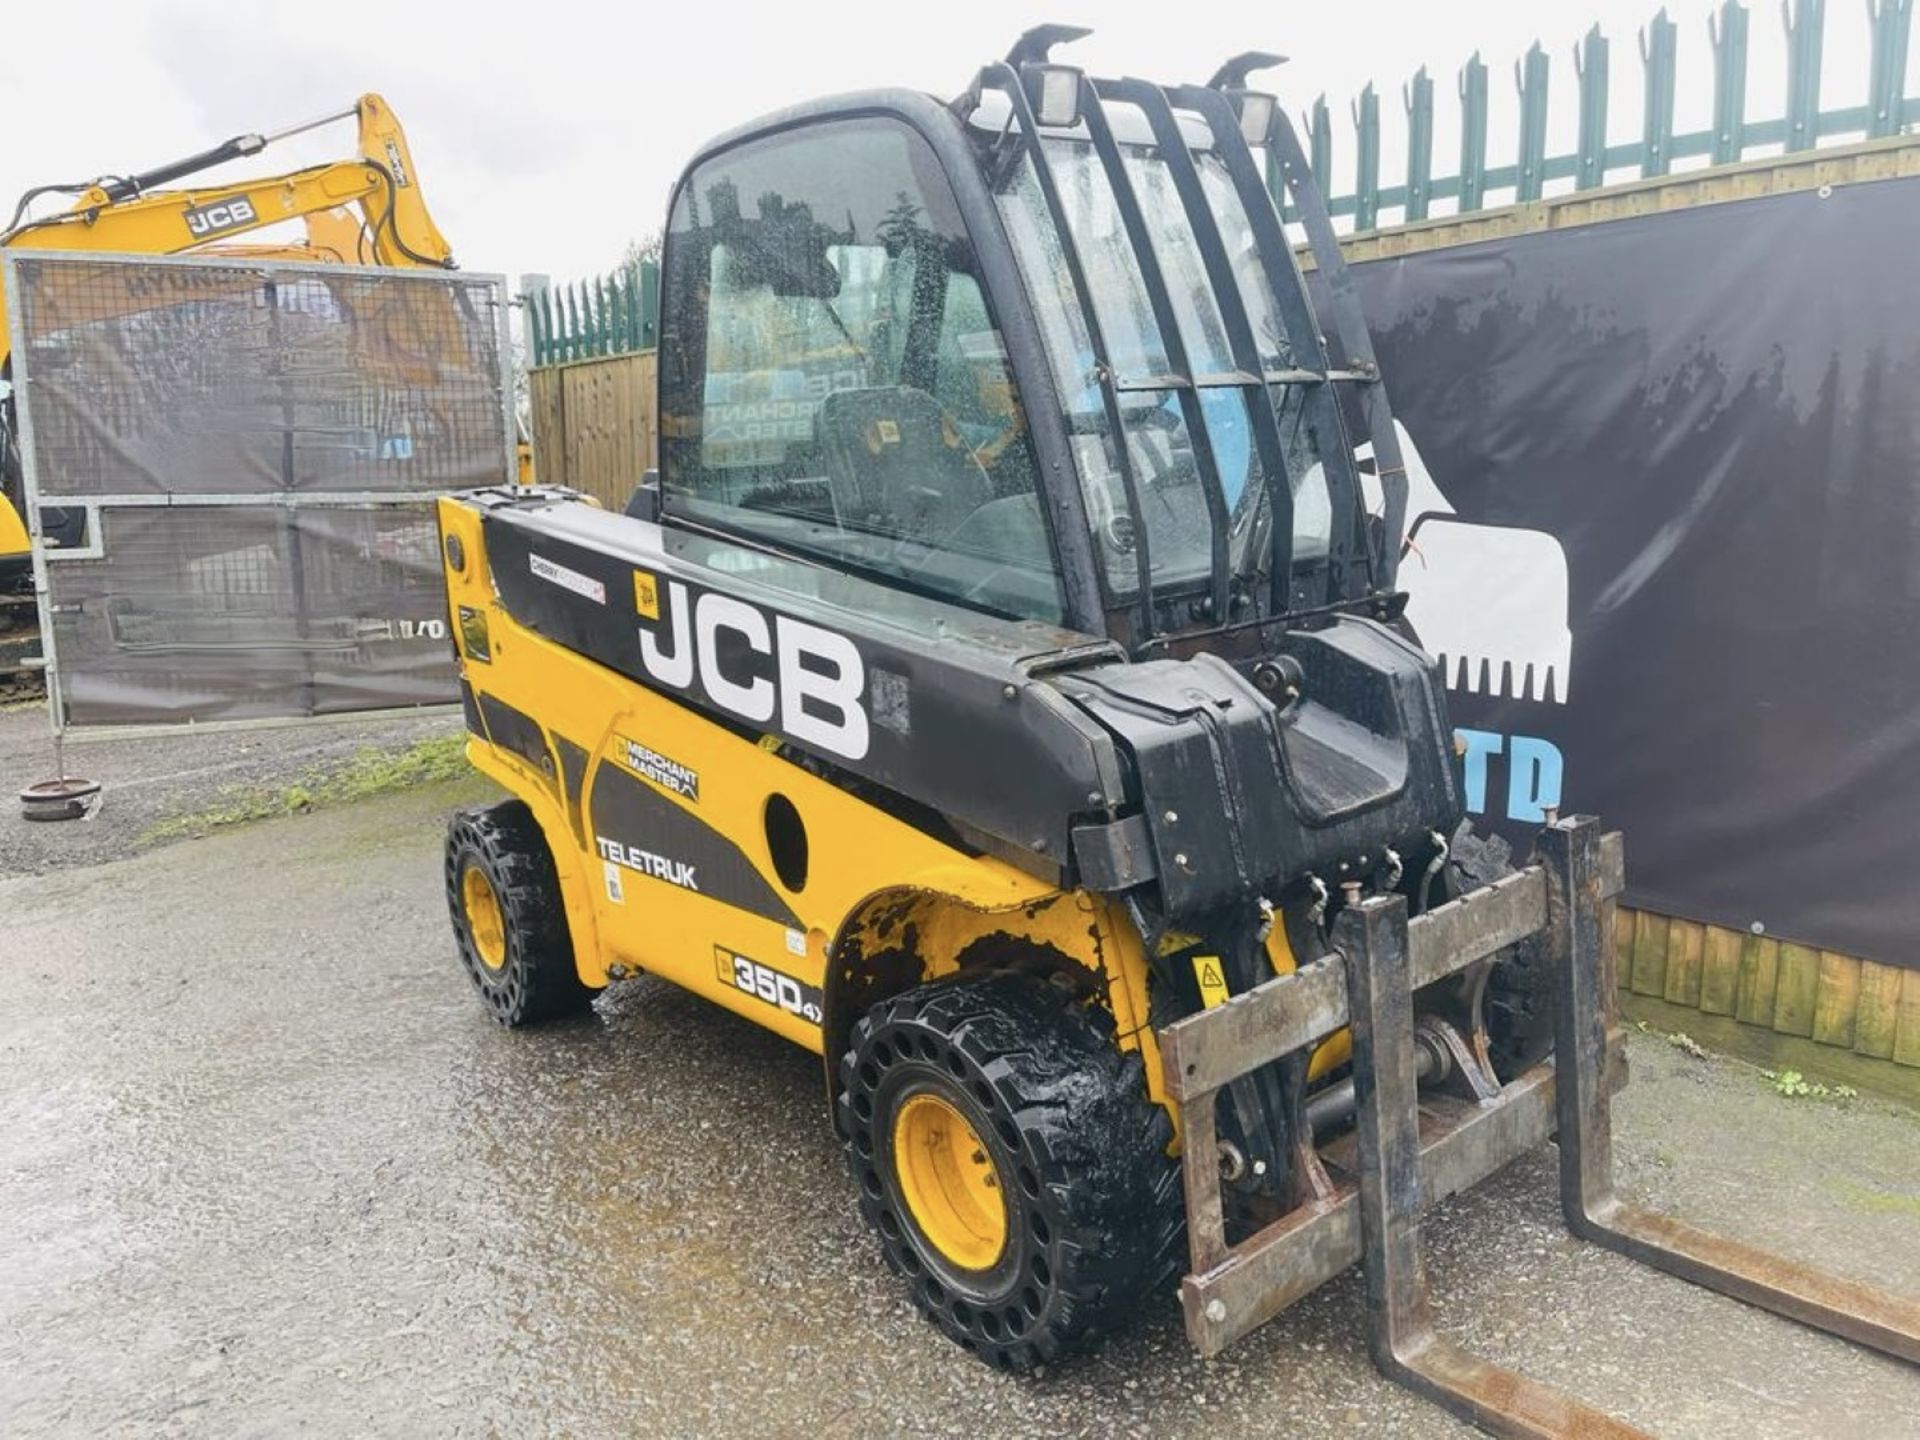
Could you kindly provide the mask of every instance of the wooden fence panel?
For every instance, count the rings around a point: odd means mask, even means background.
[[[1699,1008],[1708,1014],[1731,1015],[1735,1008],[1742,941],[1739,932],[1722,927],[1707,927],[1702,962]]]
[[[648,351],[531,370],[530,374],[535,476],[538,483],[562,485],[584,492],[611,509],[623,508],[646,470],[657,464],[657,430],[654,388],[656,352]]]
[[[1852,957],[1823,950],[1819,956],[1814,1015],[1811,1038],[1820,1043],[1848,1049],[1854,1047],[1859,1007],[1862,962]]]
[[[1693,1008],[1699,1008],[1706,928],[1699,923],[1675,918],[1669,925],[1668,955],[1664,998],[1670,1002]]]
[[[537,369],[529,372],[529,415],[535,481],[542,483],[563,484],[566,471],[564,451],[566,434],[561,399],[560,373],[559,369]]]
[[[1823,1065],[1821,1049],[1910,1069],[1920,1068],[1920,971],[1877,963],[1780,939],[1621,907],[1615,922],[1615,952],[1622,1003],[1630,1008],[1643,997],[1659,1003],[1647,1014],[1667,1026],[1683,1023],[1679,1010],[1698,1011],[1703,1034],[1713,1034],[1713,1021],[1739,1022],[1757,1033],[1736,1043],[1728,1030],[1719,1033],[1739,1053],[1773,1066]],[[1915,1094],[1905,1071],[1891,1067],[1886,1071],[1831,1069],[1830,1077],[1857,1083],[1883,1079],[1888,1093]],[[1789,1048],[1776,1056],[1757,1038],[1760,1032],[1777,1037]]]
[[[1854,1047],[1859,1054],[1875,1058],[1891,1059],[1894,1054],[1902,976],[1904,972],[1894,967],[1863,961],[1857,1011]]]
[[[1782,943],[1779,950],[1773,1028],[1781,1033],[1809,1037],[1813,1034],[1817,990],[1820,976],[1820,952],[1812,948],[1791,943]]]

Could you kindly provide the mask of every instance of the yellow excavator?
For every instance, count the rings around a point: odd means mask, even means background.
[[[450,248],[429,214],[403,128],[383,97],[369,92],[344,109],[267,134],[241,134],[207,150],[138,174],[102,177],[82,184],[36,186],[21,197],[0,239],[0,249],[165,255],[192,252],[231,258],[312,261],[402,267],[455,268]],[[358,143],[355,155],[282,174],[191,188],[170,188],[176,181],[263,151],[278,141],[350,118],[358,121]],[[26,525],[12,399],[0,388],[0,511],[0,604],[31,608],[20,596],[31,588],[31,540]],[[305,240],[282,243],[233,243],[236,237],[294,219],[305,221]],[[78,541],[67,532],[82,516],[42,515],[42,542],[53,546]],[[4,295],[0,295],[0,381],[11,380],[10,335]],[[29,218],[33,204],[50,194],[75,197],[67,210]],[[7,629],[5,611],[0,611],[0,633]]]

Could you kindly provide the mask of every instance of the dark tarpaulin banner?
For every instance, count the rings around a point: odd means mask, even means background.
[[[507,481],[513,469],[502,347],[503,288],[497,278],[307,265],[22,253],[11,260],[27,487],[41,509],[48,581],[50,694],[62,727],[248,721],[453,703],[457,694],[431,497],[441,492]]]
[[[1627,832],[1632,904],[1896,964],[1920,965],[1920,888],[1909,871],[1920,818],[1920,283],[1915,273],[1920,181],[1896,180],[1716,205],[1368,262],[1355,271],[1409,454],[1411,548],[1400,573],[1422,641],[1445,659],[1472,809],[1523,846],[1547,806],[1598,813]]]

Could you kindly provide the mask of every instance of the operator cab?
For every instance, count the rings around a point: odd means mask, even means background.
[[[1383,615],[1398,541],[1365,517],[1339,387],[1374,377],[1335,372],[1265,176],[1270,136],[1292,136],[1272,99],[1245,90],[1244,72],[1275,57],[1244,57],[1203,88],[1097,81],[1049,59],[1050,47],[1084,32],[1040,26],[950,105],[907,91],[874,91],[795,108],[717,139],[694,161],[676,188],[664,247],[660,392],[660,516],[986,613],[1113,637],[1134,652],[1350,604]]]

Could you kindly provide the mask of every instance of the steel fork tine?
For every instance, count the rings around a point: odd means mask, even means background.
[[[1635,1438],[1645,1433],[1548,1386],[1474,1356],[1436,1334],[1432,1326],[1421,1244],[1420,1141],[1406,901],[1396,894],[1350,904],[1334,921],[1334,943],[1345,958],[1357,1093],[1358,1176],[1370,1349],[1381,1372],[1498,1436]]]
[[[1602,896],[1599,822],[1591,817],[1568,817],[1548,826],[1539,840],[1548,880],[1548,938],[1557,987],[1556,1022],[1557,1105],[1562,1206],[1569,1229],[1578,1236],[1713,1290],[1913,1363],[1920,1363],[1920,1302],[1839,1277],[1621,1200],[1615,1192],[1611,1145],[1611,1089],[1605,1077],[1614,986],[1610,933],[1613,904]]]

